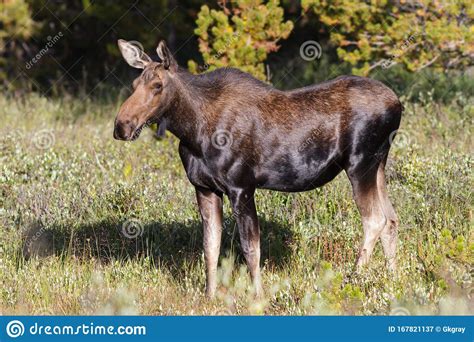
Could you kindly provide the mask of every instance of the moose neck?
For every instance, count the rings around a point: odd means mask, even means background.
[[[202,75],[193,75],[186,71],[179,71],[173,77],[174,97],[171,101],[164,115],[166,122],[167,129],[182,141],[181,142],[196,150],[200,150],[200,142],[203,138],[201,133],[203,128],[208,124],[209,113],[207,113],[206,108],[212,108],[212,104],[216,96],[216,83],[213,84],[211,79]]]

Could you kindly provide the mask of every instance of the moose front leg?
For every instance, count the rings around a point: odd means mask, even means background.
[[[248,266],[254,287],[256,296],[261,297],[263,293],[261,281],[260,268],[260,232],[257,214],[254,199],[254,190],[250,191],[240,190],[229,193],[229,198],[231,202],[234,216],[237,222],[242,249]]]
[[[217,194],[209,190],[203,189],[196,187],[197,200],[203,224],[203,241],[206,266],[206,295],[211,298],[215,296],[217,285],[217,279],[216,277],[218,261],[220,249],[222,230],[222,209],[223,205],[222,194]]]

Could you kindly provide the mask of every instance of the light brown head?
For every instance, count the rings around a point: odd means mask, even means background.
[[[123,57],[130,66],[143,70],[140,76],[133,81],[133,94],[123,103],[115,120],[114,131],[114,139],[130,141],[138,138],[144,126],[158,121],[160,117],[172,100],[174,93],[172,81],[174,73],[176,73],[178,68],[177,64],[164,41],[160,42],[157,48],[157,53],[162,62],[154,62],[142,49],[140,44],[136,42],[130,42],[120,39],[118,45]]]

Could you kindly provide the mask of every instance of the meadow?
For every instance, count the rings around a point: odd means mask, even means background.
[[[100,99],[65,97],[57,99],[28,94],[17,98],[0,95],[0,314],[53,314],[242,315],[253,314],[286,315],[356,314],[369,315],[474,314],[474,258],[472,146],[474,109],[472,99],[461,94],[449,103],[437,103],[428,93],[413,101],[404,100],[405,110],[400,130],[393,144],[387,168],[389,194],[400,218],[398,261],[399,269],[395,275],[389,272],[379,243],[369,266],[357,274],[353,270],[362,233],[362,226],[347,177],[342,174],[321,189],[298,194],[258,191],[256,199],[262,234],[262,262],[265,297],[256,301],[249,286],[249,277],[241,255],[236,225],[226,201],[217,299],[209,301],[204,295],[205,279],[201,224],[193,188],[186,178],[177,153],[178,140],[169,133],[161,140],[156,139],[150,129],[145,130],[138,141],[124,143],[112,139],[113,119],[125,94],[106,96]]]

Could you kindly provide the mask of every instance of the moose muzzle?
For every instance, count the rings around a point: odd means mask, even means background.
[[[127,140],[125,141],[133,140],[136,130],[136,125],[132,122],[129,120],[122,121],[116,120],[114,128],[114,132],[113,135],[115,139],[120,140]]]

